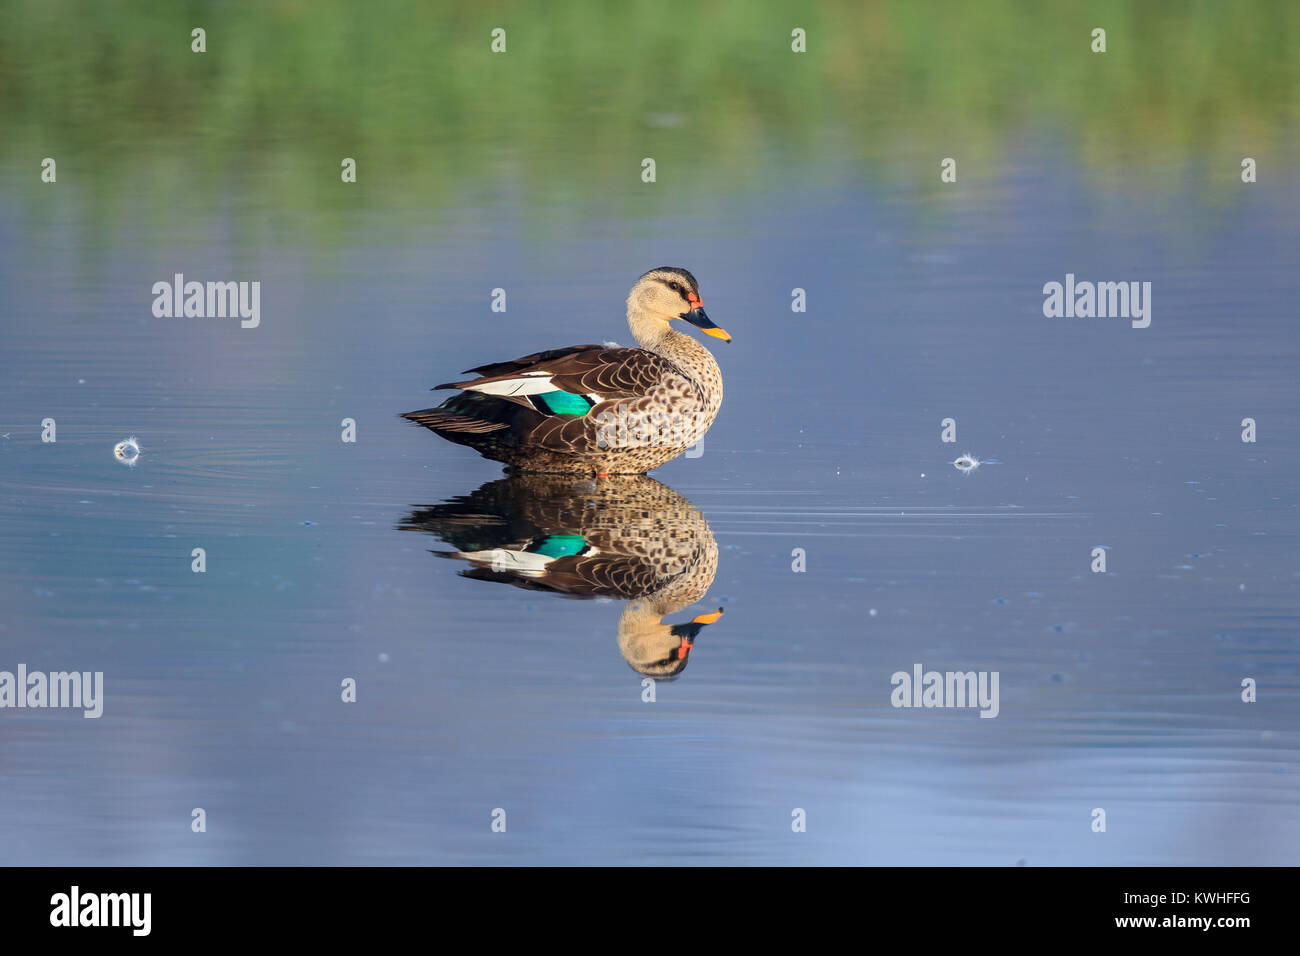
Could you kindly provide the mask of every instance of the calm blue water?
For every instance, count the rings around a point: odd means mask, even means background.
[[[125,221],[107,236],[75,194],[43,212],[25,189],[0,196],[0,669],[104,671],[107,698],[99,721],[72,711],[0,710],[0,864],[387,863],[1295,864],[1300,861],[1297,496],[1295,191],[1265,181],[1211,201],[1192,186],[1157,191],[1091,179],[1046,141],[1027,145],[988,181],[927,202],[837,171],[791,170],[760,196],[739,192],[689,215],[667,202],[639,217],[537,228],[514,200],[452,208],[412,238],[408,212],[374,209],[338,244],[320,248],[312,215],[286,214],[254,242],[231,227],[240,187],[160,235],[148,222]],[[668,617],[675,624],[722,605],[727,614],[700,634],[686,670],[648,703],[616,640],[623,600],[574,600],[462,576],[437,533],[401,528],[414,512],[473,494],[501,469],[397,418],[462,369],[554,346],[612,339],[629,345],[622,302],[635,276],[660,263],[686,266],[699,277],[709,315],[735,337],[717,348],[728,391],[701,458],[673,462],[653,475],[699,513],[718,547],[718,571],[702,600]],[[180,271],[193,280],[259,279],[262,323],[152,317],[150,286]],[[1066,276],[1153,283],[1153,322],[1043,318],[1041,286]],[[890,707],[891,673],[925,668],[1000,672],[1000,714]],[[133,434],[143,451],[132,469],[113,460],[113,444]],[[999,461],[963,476],[950,463],[962,452]],[[957,419],[957,443],[940,442],[940,420]],[[1107,573],[1090,573],[1094,547],[1107,547]],[[1240,701],[1242,677],[1258,681],[1258,702]],[[207,549],[207,573],[190,572],[193,547]],[[495,287],[508,290],[507,313],[489,311]],[[1242,418],[1257,420],[1258,442],[1240,441]],[[507,810],[507,833],[490,832],[493,808]],[[343,417],[356,419],[356,444],[339,440]],[[790,312],[794,287],[806,289],[808,312]],[[194,807],[207,811],[207,833],[190,832]],[[45,417],[57,420],[57,443],[39,440]],[[357,680],[357,703],[340,702],[345,677]],[[791,832],[793,809],[807,811],[807,833]],[[1096,807],[1107,810],[1107,833],[1089,828]]]

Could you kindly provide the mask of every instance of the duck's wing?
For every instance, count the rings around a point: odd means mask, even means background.
[[[639,423],[656,420],[665,405],[665,395],[670,395],[687,423],[700,388],[675,365],[659,355],[642,349],[586,345],[542,352],[511,361],[482,366],[479,378],[439,385],[435,388],[462,390],[436,408],[406,413],[403,417],[433,430],[449,440],[476,447],[487,457],[505,461],[520,449],[536,448],[567,455],[606,450],[611,415],[619,422],[619,440],[638,433]]]
[[[523,372],[538,365],[581,352],[602,350],[607,347],[597,345],[581,345],[570,347],[546,350],[528,355],[514,360],[496,363],[491,363],[478,367],[465,370],[464,374],[476,374],[483,377],[491,377]],[[462,386],[441,385],[434,388],[460,387]]]
[[[496,363],[469,370],[480,374],[478,378],[439,385],[435,389],[452,388],[500,397],[554,414],[583,414],[592,405],[612,399],[633,399],[643,396],[670,375],[682,375],[672,363],[654,353],[640,349],[584,345],[541,352],[508,362]],[[560,393],[553,402],[538,403],[529,397]],[[575,396],[588,401],[585,409],[563,396]]]
[[[496,549],[474,553],[458,552],[433,552],[441,556],[468,561],[473,567],[461,573],[469,577],[506,583],[523,588],[548,591],[573,598],[586,599],[599,597],[625,599],[642,597],[662,587],[667,581],[653,561],[638,555],[599,552],[551,557],[544,552],[545,544],[559,536],[552,536],[516,549]]]

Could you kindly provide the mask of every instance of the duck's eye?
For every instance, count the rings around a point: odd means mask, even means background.
[[[670,282],[669,287],[674,291],[680,293],[682,290],[680,285],[676,282]]]

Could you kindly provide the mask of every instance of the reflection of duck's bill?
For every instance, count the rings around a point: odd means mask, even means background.
[[[711,612],[698,616],[687,623],[673,626],[669,632],[681,639],[676,655],[678,659],[685,659],[693,648],[694,641],[703,627],[714,623],[723,616],[723,609],[719,608],[716,612]]]

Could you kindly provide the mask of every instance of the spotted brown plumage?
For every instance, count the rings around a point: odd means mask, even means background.
[[[478,377],[439,385],[435,389],[456,389],[460,392],[435,408],[406,413],[403,417],[518,470],[572,474],[641,474],[678,456],[698,441],[716,418],[722,399],[721,373],[711,353],[690,337],[672,330],[668,322],[682,318],[716,338],[731,339],[704,314],[696,278],[684,269],[660,267],[640,277],[627,300],[627,321],[640,349],[585,345],[543,351],[506,362],[490,363],[467,371]]]
[[[618,643],[623,656],[636,672],[663,680],[682,672],[701,629],[719,619],[720,609],[674,624],[662,619],[702,600],[715,577],[718,558],[717,542],[703,515],[682,495],[646,476],[622,476],[596,481],[561,475],[518,474],[488,483],[469,495],[412,512],[398,528],[434,534],[457,550],[435,554],[468,563],[464,576],[577,599],[602,598],[628,601],[618,623]]]

